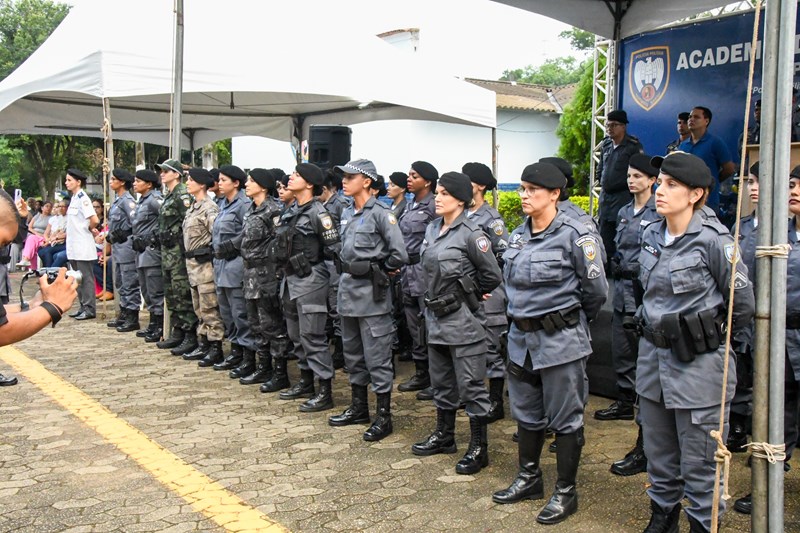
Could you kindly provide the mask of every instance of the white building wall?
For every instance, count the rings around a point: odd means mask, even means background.
[[[395,171],[407,172],[412,162],[418,160],[430,161],[441,173],[453,170],[460,170],[463,164],[470,161],[481,162],[491,166],[491,129],[436,122],[398,120],[394,121],[382,121],[353,125],[351,157],[372,159],[380,173],[386,176]],[[555,155],[559,144],[555,133],[559,115],[542,113],[498,111],[497,143],[498,147],[498,182],[503,183],[517,183],[524,167],[542,157]],[[233,163],[243,168],[266,167],[278,167],[288,171],[294,167],[294,157],[289,143],[254,137],[235,137],[232,142]]]

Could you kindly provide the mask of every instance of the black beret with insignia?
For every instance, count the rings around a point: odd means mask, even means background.
[[[711,187],[714,179],[708,167],[703,160],[694,155],[679,151],[675,151],[664,157],[658,156],[651,158],[651,164],[655,167],[659,169],[661,173],[668,175],[690,187],[707,188]]]
[[[233,165],[224,165],[219,168],[219,173],[226,176],[234,181],[244,182],[246,178],[246,174],[240,167]]]
[[[535,163],[525,167],[522,172],[521,181],[527,182],[536,185],[552,190],[561,189],[566,187],[567,180],[563,173],[555,165],[548,163]]]

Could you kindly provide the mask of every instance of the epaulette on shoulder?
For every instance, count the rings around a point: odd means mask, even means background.
[[[713,219],[702,219],[702,225],[714,229],[717,233],[721,235],[730,234],[730,232],[728,228],[718,221]]]
[[[636,143],[641,144],[641,142],[638,137],[628,134],[627,136],[628,138]]]
[[[579,235],[584,235],[592,233],[583,222],[572,218],[568,216],[562,212],[561,214],[562,224],[569,226],[573,228],[577,231]]]

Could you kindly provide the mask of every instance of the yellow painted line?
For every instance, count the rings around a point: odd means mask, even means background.
[[[63,407],[140,465],[168,488],[188,502],[197,511],[230,532],[288,532],[286,528],[251,506],[187,463],[149,438],[143,433],[123,420],[76,387],[47,369],[41,364],[14,347],[1,347],[0,358]]]

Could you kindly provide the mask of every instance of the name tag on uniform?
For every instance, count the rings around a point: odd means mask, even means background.
[[[644,243],[642,247],[642,249],[648,252],[657,258],[661,255],[660,254],[659,250],[652,245],[648,243]]]

